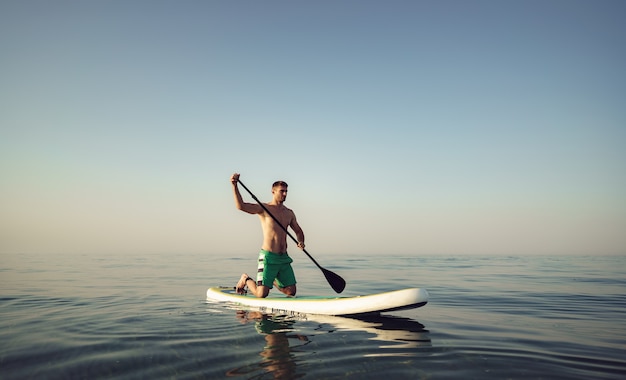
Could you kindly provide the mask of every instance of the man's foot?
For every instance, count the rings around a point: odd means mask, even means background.
[[[235,289],[238,294],[245,294],[246,292],[245,287],[246,289],[246,281],[249,277],[248,275],[244,273],[241,277],[237,284]]]

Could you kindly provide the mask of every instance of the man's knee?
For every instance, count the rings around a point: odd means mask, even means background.
[[[297,290],[295,285],[291,285],[293,286],[288,286],[283,289],[283,293],[289,296],[295,296],[296,294],[296,290]]]

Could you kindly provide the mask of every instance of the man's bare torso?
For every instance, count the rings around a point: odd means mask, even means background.
[[[258,214],[260,218],[264,237],[263,242],[262,249],[276,253],[283,253],[287,252],[287,236],[285,230],[278,225],[266,211]],[[294,214],[292,210],[282,205],[273,205],[265,203],[265,206],[281,223],[286,229],[291,224],[294,218]]]

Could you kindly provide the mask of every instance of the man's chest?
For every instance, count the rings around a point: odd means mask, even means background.
[[[271,212],[272,216],[265,212],[263,215],[264,222],[271,224],[275,223],[274,219],[275,218],[285,227],[291,223],[292,217],[292,213],[287,210],[275,209],[277,210],[268,209]],[[273,219],[272,214],[274,217]]]

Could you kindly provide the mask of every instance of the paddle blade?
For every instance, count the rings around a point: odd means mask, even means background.
[[[345,289],[346,283],[344,279],[338,275],[333,272],[323,268],[321,268],[324,275],[326,279],[335,292],[340,293]]]

